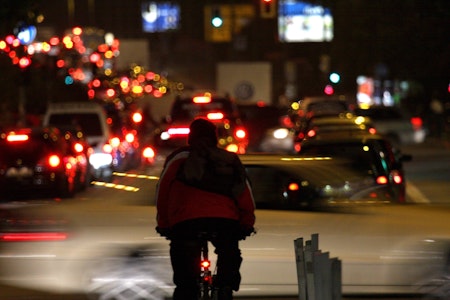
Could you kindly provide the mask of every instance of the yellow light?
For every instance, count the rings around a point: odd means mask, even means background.
[[[139,94],[143,93],[143,87],[142,87],[138,85],[137,86],[133,86],[132,91],[134,94]]]
[[[79,27],[75,27],[72,29],[72,33],[75,35],[81,35],[82,33],[82,29]]]

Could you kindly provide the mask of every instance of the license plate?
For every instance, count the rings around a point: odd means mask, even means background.
[[[33,170],[27,167],[21,167],[19,168],[9,168],[6,173],[6,177],[18,178],[29,177],[33,176]]]

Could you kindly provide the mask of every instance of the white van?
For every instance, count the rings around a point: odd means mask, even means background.
[[[44,126],[66,127],[73,126],[80,127],[88,144],[92,147],[93,153],[90,155],[89,160],[95,178],[103,178],[111,176],[113,159],[111,153],[104,152],[104,145],[108,144],[111,134],[107,121],[107,117],[105,111],[99,104],[92,102],[65,102],[63,103],[50,103],[44,116],[43,121]]]

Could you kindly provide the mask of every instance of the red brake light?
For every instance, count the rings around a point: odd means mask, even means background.
[[[58,167],[60,165],[61,161],[62,160],[58,157],[60,156],[55,155],[51,155],[48,159],[47,161],[49,165],[49,166],[54,167]]]
[[[209,95],[205,95],[201,96],[197,96],[193,98],[193,102],[199,104],[203,104],[212,102],[211,101],[211,96]]]
[[[415,129],[420,129],[423,125],[423,120],[419,117],[412,117],[410,120],[411,123]]]
[[[150,147],[146,147],[143,151],[143,157],[149,159],[154,158],[155,156],[155,151]]]
[[[104,149],[102,150],[106,153],[112,153],[112,149],[113,150],[111,145],[109,144],[105,144],[102,149]]]
[[[132,119],[134,123],[138,123],[142,122],[143,118],[142,114],[138,112],[136,112],[132,115]]]
[[[110,145],[115,148],[117,148],[120,144],[120,139],[117,137],[115,137],[110,140]]]
[[[5,233],[0,235],[0,240],[7,242],[19,242],[40,241],[59,241],[67,239],[67,234],[63,232],[14,232],[12,233]]]
[[[179,127],[177,128],[169,128],[168,131],[169,135],[173,136],[174,135],[188,135],[190,131],[189,127]]]
[[[230,152],[237,153],[238,153],[239,149],[239,147],[235,144],[230,144],[228,145],[227,145],[225,149]]]
[[[299,189],[299,185],[297,183],[293,182],[294,183],[290,183],[288,186],[288,190],[291,191],[298,191]]]
[[[10,142],[27,141],[29,139],[28,135],[24,134],[16,134],[12,133],[7,136],[7,141]]]
[[[135,138],[134,134],[132,133],[127,133],[125,137],[125,140],[129,143],[130,143],[134,142]]]
[[[400,173],[396,170],[393,170],[391,173],[392,178],[395,183],[397,184],[401,184],[403,182],[403,178]]]
[[[310,138],[315,136],[316,135],[316,131],[312,129],[313,130],[309,130],[307,133],[307,136],[310,137]]]
[[[210,261],[208,260],[202,260],[201,263],[201,267],[204,268],[209,268],[210,266]]]
[[[80,143],[75,143],[74,146],[74,150],[78,153],[82,153],[84,150],[84,148],[82,144]]]
[[[388,179],[387,177],[383,175],[384,176],[378,176],[376,179],[376,183],[382,185],[386,184],[388,183]]]
[[[213,113],[208,113],[207,115],[207,119],[212,120],[222,120],[224,117],[223,113],[219,112],[215,112]]]
[[[372,127],[370,128],[368,129],[370,130],[368,130],[370,134],[376,134],[376,129]]]
[[[235,136],[240,139],[244,139],[245,138],[247,134],[245,130],[241,128],[239,129],[237,129],[235,133]]]

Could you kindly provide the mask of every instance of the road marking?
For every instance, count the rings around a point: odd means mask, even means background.
[[[407,202],[418,203],[431,203],[431,202],[415,185],[409,182],[408,182],[406,186],[406,192],[407,198],[409,201]]]

